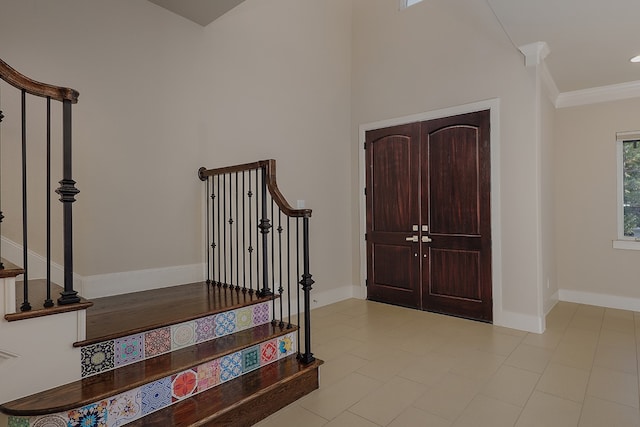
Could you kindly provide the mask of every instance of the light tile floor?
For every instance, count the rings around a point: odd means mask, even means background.
[[[259,423],[259,427],[316,426],[336,427],[489,426],[593,427],[618,426],[640,426],[639,402],[638,349],[640,345],[640,313],[560,302],[547,317],[547,331],[543,334],[534,334],[456,318],[355,299],[350,299],[312,311],[312,338],[314,355],[326,362],[320,369],[320,388]]]

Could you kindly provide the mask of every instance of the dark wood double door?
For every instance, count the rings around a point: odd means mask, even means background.
[[[367,288],[367,299],[492,322],[489,110],[375,130],[366,132]]]

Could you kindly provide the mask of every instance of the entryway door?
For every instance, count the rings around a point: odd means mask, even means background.
[[[490,131],[489,110],[391,127],[366,132],[366,190],[367,297],[371,300],[492,322],[490,183]]]

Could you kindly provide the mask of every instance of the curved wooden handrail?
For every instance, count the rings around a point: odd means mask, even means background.
[[[38,82],[25,76],[14,69],[0,59],[0,78],[20,90],[24,90],[28,93],[37,96],[54,99],[60,101],[68,101],[74,104],[78,102],[79,92],[70,88],[60,87]]]
[[[220,175],[229,173],[240,172],[264,168],[266,169],[266,179],[267,187],[273,199],[284,214],[290,217],[311,217],[312,213],[312,209],[295,209],[291,207],[278,188],[276,178],[276,161],[272,159],[249,163],[213,169],[207,169],[203,167],[198,170],[198,175],[201,180],[206,180],[206,177]]]

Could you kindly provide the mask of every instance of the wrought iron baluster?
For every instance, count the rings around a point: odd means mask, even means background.
[[[239,243],[239,228],[241,225],[239,219],[240,219],[239,210],[239,202],[238,198],[239,194],[238,187],[239,182],[238,179],[238,172],[235,172],[235,201],[236,223],[236,262],[237,266],[236,271],[236,290],[240,289],[239,282],[240,284],[240,278],[239,274],[240,272]]]
[[[261,169],[262,180],[261,184],[262,196],[261,200],[262,212],[262,218],[259,226],[262,237],[262,270],[263,274],[262,281],[263,279],[262,287],[260,294],[262,297],[274,295],[270,288],[269,281],[268,248],[268,234],[270,231],[271,226],[267,211],[267,183],[266,168],[264,165]]]
[[[215,256],[217,247],[216,242],[216,238],[217,234],[215,232],[216,217],[215,212],[216,195],[215,188],[215,177],[211,176],[211,186],[210,201],[208,201],[208,205],[210,202],[211,208],[211,245],[210,243],[211,251],[211,285],[215,286],[215,272],[216,274]]]
[[[2,148],[2,140],[1,136],[2,134],[1,129],[1,125],[4,118],[5,117],[2,111],[0,109],[0,237],[2,234],[2,224],[4,217],[2,210],[1,196],[2,192],[1,177],[1,170],[2,158],[1,154]],[[2,259],[2,246],[0,241],[0,270],[5,269]]]
[[[260,254],[259,233],[256,229],[256,239],[254,248],[256,253],[256,294],[260,295],[260,260],[261,262]],[[255,215],[256,225],[259,229],[260,222],[259,215],[259,206],[260,202],[259,199],[260,195],[259,190],[259,175],[258,170],[256,170],[255,185]]]
[[[21,131],[22,135],[22,203],[23,225],[23,268],[25,271],[23,285],[23,302],[21,306],[21,311],[27,311],[31,310],[31,305],[28,300],[28,283],[29,279],[28,270],[28,227],[27,223],[28,215],[27,192],[27,149],[26,126],[26,90],[21,90],[21,121],[22,127]]]
[[[223,249],[224,272],[223,276],[224,278],[224,282],[223,287],[226,288],[228,287],[227,276],[227,242],[226,238],[227,236],[227,232],[226,221],[227,223],[226,214],[227,197],[226,190],[226,174],[222,174],[223,184],[223,193],[222,197],[223,201],[222,203],[223,215],[222,223],[223,231],[223,241],[222,245]]]
[[[243,292],[247,292],[246,283],[247,283],[246,278],[246,228],[247,230],[246,221],[246,214],[245,216],[246,208],[246,203],[244,199],[245,189],[246,189],[245,184],[245,180],[246,174],[243,170],[242,177],[242,192],[243,196],[242,213],[242,220],[243,228],[242,226],[243,247],[242,251],[243,255],[242,259],[243,267],[243,287],[242,285]]]
[[[211,264],[210,260],[211,256],[211,247],[210,222],[210,194],[211,196],[210,187],[210,177],[207,177],[206,180],[205,200],[206,210],[206,214],[205,218],[206,226],[206,242],[205,246],[206,260],[207,269],[206,278],[206,283],[208,286],[211,282]]]
[[[217,179],[217,222],[216,222],[218,229],[217,234],[219,240],[221,235],[220,230],[220,194],[221,196],[220,189],[220,177],[218,174]],[[222,252],[221,248],[218,248],[218,275],[217,286],[219,287],[222,285],[221,280],[221,271],[222,267],[221,262],[221,252]]]
[[[300,328],[301,324],[300,315],[301,311],[300,302],[300,286],[296,286],[297,315],[297,322],[298,326],[297,330],[298,358],[302,357],[301,356],[300,345]],[[296,274],[296,278],[300,277],[300,234],[299,230],[300,218],[296,218]]]
[[[54,303],[51,298],[51,98],[47,96],[47,109],[46,132],[46,249],[47,255],[46,278],[46,299],[43,305],[47,308],[54,306]]]
[[[254,292],[253,287],[253,242],[252,232],[253,228],[252,219],[252,196],[253,198],[251,175],[251,171],[248,171],[248,185],[249,189],[247,194],[248,196],[248,216],[249,220],[248,224],[249,234],[249,246],[248,250],[249,254],[249,281],[250,287],[249,292],[251,296]]]
[[[283,230],[282,225],[282,211],[278,208],[278,229],[277,227],[278,235],[278,253],[279,275],[278,273],[279,286],[278,290],[280,297],[279,299],[280,303],[280,321],[279,325],[281,328],[284,327],[283,304],[284,306],[283,295],[284,290],[283,286],[282,263],[282,234]],[[272,208],[273,206],[273,199],[272,201]],[[273,256],[275,257],[275,253]]]
[[[290,251],[291,243],[290,245],[291,235],[290,231],[291,227],[291,217],[287,216],[287,302],[288,320],[287,329],[290,329],[292,327],[291,320],[291,255]]]

